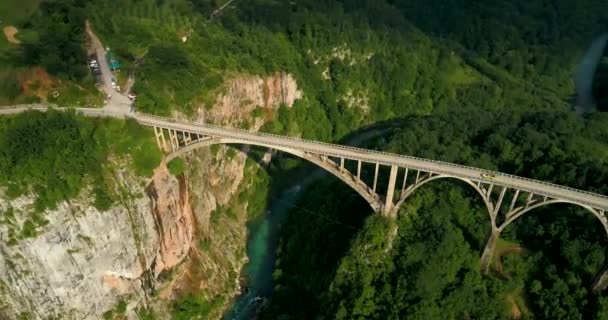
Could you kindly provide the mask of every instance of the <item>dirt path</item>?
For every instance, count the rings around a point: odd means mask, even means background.
[[[21,41],[16,38],[15,36],[18,32],[18,30],[16,27],[9,25],[10,26],[5,26],[3,29],[4,34],[8,42],[14,44],[21,44]]]

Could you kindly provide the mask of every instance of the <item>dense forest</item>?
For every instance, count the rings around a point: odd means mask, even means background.
[[[237,74],[268,74],[282,70],[294,75],[305,96],[289,109],[283,106],[264,131],[327,141],[338,141],[356,129],[374,123],[399,119],[399,128],[367,147],[486,168],[608,194],[608,117],[602,112],[580,115],[573,112],[574,88],[572,77],[576,64],[594,37],[608,30],[608,17],[603,0],[502,0],[485,3],[463,0],[446,1],[388,0],[239,0],[215,17],[210,16],[224,1],[206,0],[127,0],[122,2],[61,0],[44,2],[33,21],[20,23],[24,46],[0,50],[0,62],[10,62],[15,68],[0,72],[0,96],[6,101],[19,101],[18,69],[36,63],[61,80],[86,84],[88,80],[79,63],[86,61],[82,23],[87,17],[104,42],[114,50],[125,66],[136,66],[137,109],[147,112],[167,115],[177,111],[191,116],[200,105],[210,108],[225,79]],[[590,291],[591,280],[606,263],[607,237],[593,216],[573,206],[550,206],[521,218],[503,233],[489,274],[481,274],[478,260],[489,230],[488,217],[476,193],[456,182],[436,182],[419,190],[408,200],[395,222],[373,216],[366,203],[338,181],[327,178],[310,189],[285,221],[278,248],[273,295],[259,315],[263,319],[608,319],[608,301],[605,294]],[[0,182],[6,183],[14,196],[32,189],[39,194],[38,207],[44,209],[79,192],[85,178],[104,182],[101,165],[111,149],[134,152],[109,142],[134,137],[140,144],[134,155],[139,172],[146,172],[158,157],[145,142],[150,136],[132,123],[84,121],[77,116],[52,114],[47,117],[34,113],[0,121]],[[209,303],[195,294],[176,301],[173,312],[177,318],[196,318]],[[604,62],[596,76],[595,94],[603,111],[608,106],[605,86],[608,78]],[[102,182],[96,192],[96,205],[106,206],[117,197]],[[183,164],[172,163],[172,172],[183,172]],[[61,155],[72,158],[53,169]],[[133,134],[112,137],[124,127]],[[279,159],[271,166],[281,168],[285,160]],[[45,222],[33,215],[33,225]],[[271,182],[284,172],[276,169]],[[30,147],[26,141],[41,141]],[[21,233],[31,235],[31,227]]]

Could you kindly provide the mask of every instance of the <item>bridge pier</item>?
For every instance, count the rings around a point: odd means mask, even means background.
[[[406,166],[405,170],[402,184],[401,193],[403,194],[405,191],[407,182],[408,172],[409,170]]]
[[[171,140],[172,150],[176,150],[179,149],[179,144],[178,135],[176,130],[169,130],[170,140]]]
[[[480,262],[480,266],[482,273],[488,273],[491,262],[495,249],[497,240],[500,236],[500,230],[492,225],[492,230],[491,230],[489,238],[483,251]]]
[[[394,203],[393,201],[396,181],[397,177],[398,170],[398,166],[392,165],[389,177],[389,181],[387,191],[385,202],[385,204],[383,208],[383,215],[387,216],[391,216],[392,214]]]

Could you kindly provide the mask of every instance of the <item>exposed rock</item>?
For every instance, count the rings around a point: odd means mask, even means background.
[[[193,214],[197,223],[197,243],[205,243],[204,247],[198,246],[192,249],[188,263],[183,266],[174,282],[182,284],[172,288],[173,292],[169,293],[165,291],[158,295],[166,298],[192,291],[204,290],[205,295],[211,300],[219,295],[230,298],[240,293],[239,273],[247,261],[245,250],[247,235],[246,223],[248,218],[247,209],[249,203],[236,201],[235,196],[248,188],[245,167],[247,146],[217,146],[212,148],[203,148],[186,155],[186,159],[189,169],[187,173]],[[244,122],[248,122],[250,130],[258,130],[266,120],[272,119],[276,110],[282,103],[291,108],[296,100],[303,97],[291,75],[278,73],[266,78],[251,76],[240,76],[228,81],[224,90],[211,110],[200,108],[198,121],[212,122],[230,126],[238,126]],[[255,119],[251,115],[257,106],[264,109],[264,117]],[[222,308],[209,315],[210,319],[221,318]],[[270,161],[272,153],[268,152],[260,162],[266,163]],[[222,209],[232,212],[228,216]],[[228,298],[225,303],[230,303]]]
[[[141,262],[152,261],[158,246],[158,236],[155,229],[153,216],[149,214],[149,200],[144,197],[134,199],[126,206],[117,206],[105,212],[97,211],[84,197],[70,203],[60,203],[56,209],[45,212],[45,216],[49,223],[37,237],[20,240],[15,245],[8,245],[6,241],[0,241],[0,278],[8,288],[1,298],[9,303],[10,308],[5,317],[12,318],[21,312],[30,312],[36,319],[53,315],[71,319],[99,316],[115,304],[119,295],[129,293],[140,296],[145,295],[140,279],[145,267]],[[10,205],[22,218],[27,215],[33,202],[33,197],[22,197],[12,201],[0,200],[0,211],[6,211]],[[126,185],[132,194],[143,194],[136,180]],[[0,229],[0,237],[7,240],[7,227],[3,225]],[[116,280],[110,282],[110,276]]]
[[[0,224],[0,279],[4,285],[0,293],[0,298],[8,308],[3,316],[10,319],[15,317],[21,312],[28,312],[38,319],[54,315],[66,319],[80,319],[100,316],[115,305],[121,296],[129,295],[132,301],[132,307],[139,303],[146,303],[151,288],[147,274],[153,274],[152,281],[163,271],[173,267],[182,261],[189,251],[193,230],[192,214],[188,202],[188,193],[182,191],[176,178],[169,175],[165,168],[159,168],[154,175],[153,182],[147,189],[153,198],[146,196],[143,179],[132,176],[127,170],[117,172],[117,189],[122,189],[123,194],[119,203],[106,212],[100,212],[91,205],[85,194],[74,201],[60,203],[56,209],[45,212],[45,216],[49,223],[36,237],[17,241],[14,245],[7,244],[9,227]],[[34,197],[23,197],[8,201],[0,197],[0,213],[10,209],[17,213],[20,224],[31,209]]]
[[[349,108],[357,108],[362,111],[364,115],[368,115],[370,107],[369,106],[369,98],[364,92],[358,91],[348,90],[340,99],[344,101]]]
[[[192,211],[190,207],[189,197],[189,193],[185,182],[181,182],[171,175],[165,167],[161,166],[155,170],[154,176],[148,189],[148,193],[153,202],[153,211],[155,215],[156,224],[156,228],[160,237],[159,250],[155,261],[154,270],[154,274],[158,275],[162,272],[174,267],[182,261],[187,255],[190,249],[193,233],[194,225]]]
[[[248,121],[253,119],[252,114],[256,107],[260,107],[267,111],[267,115],[272,116],[271,109],[276,109],[279,105],[284,104],[289,107],[292,107],[295,101],[302,98],[302,93],[298,88],[297,83],[292,75],[283,73],[276,73],[266,77],[246,75],[241,75],[227,81],[224,87],[224,93],[220,94],[216,100],[215,104],[210,110],[200,109],[201,116],[207,121],[225,125],[230,124],[236,124],[242,121]],[[262,125],[265,119],[257,119],[257,127]]]

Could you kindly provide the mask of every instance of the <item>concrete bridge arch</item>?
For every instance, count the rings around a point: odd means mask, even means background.
[[[487,272],[493,255],[497,240],[504,229],[514,221],[525,214],[537,208],[547,205],[558,203],[566,203],[578,205],[589,211],[599,219],[608,235],[608,221],[602,209],[574,201],[548,196],[552,193],[542,191],[537,194],[531,191],[514,186],[497,182],[492,178],[484,175],[482,170],[478,170],[479,174],[465,177],[424,169],[424,167],[413,168],[382,162],[378,160],[358,159],[356,155],[343,156],[339,154],[321,153],[295,147],[288,143],[268,143],[254,137],[249,139],[211,135],[207,136],[195,132],[179,131],[174,129],[154,127],[158,144],[161,148],[169,153],[164,161],[169,161],[197,148],[219,144],[233,144],[252,145],[281,151],[298,157],[315,164],[340,179],[365,199],[375,212],[395,218],[398,213],[399,209],[411,194],[423,185],[436,180],[452,178],[464,182],[470,186],[481,196],[488,211],[491,223],[491,230],[485,247],[482,253],[480,264],[483,272]],[[376,192],[378,175],[380,165],[390,166],[389,184],[385,197]],[[375,164],[375,173],[372,188],[360,179],[361,162]],[[608,284],[608,263],[593,285],[594,289],[603,290]],[[402,185],[397,202],[393,202],[396,189],[396,180],[401,170],[405,170]],[[353,175],[344,165],[345,160],[358,162],[357,173]],[[508,206],[502,204],[508,191],[514,193]],[[165,140],[164,130],[169,132],[170,148]],[[529,194],[523,202],[519,197],[520,193]],[[407,176],[410,170],[415,173],[415,178],[411,179]],[[502,223],[497,223],[500,216]],[[379,153],[379,159],[384,155]],[[337,158],[337,162],[330,158]],[[506,211],[502,209],[508,207]]]
[[[344,182],[354,190],[367,201],[375,212],[379,212],[382,206],[381,197],[365,184],[359,181],[349,172],[345,169],[340,169],[332,160],[326,159],[292,148],[266,144],[253,141],[249,141],[230,138],[212,138],[190,144],[171,153],[165,157],[165,161],[168,162],[189,152],[196,149],[213,145],[222,144],[228,145],[233,144],[250,145],[268,148],[284,152],[308,161],[318,166]]]

